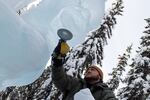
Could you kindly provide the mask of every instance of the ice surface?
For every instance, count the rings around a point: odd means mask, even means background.
[[[45,37],[41,34],[33,29],[28,25],[11,9],[7,7],[3,1],[0,1],[1,6],[0,7],[1,16],[0,17],[0,88],[5,87],[11,85],[23,85],[28,84],[32,82],[40,76],[48,60],[50,55],[49,54],[48,44]]]
[[[17,10],[20,9],[27,5],[28,4],[34,0],[3,0],[5,3],[7,5],[15,11],[19,11]]]
[[[57,41],[57,37],[56,33],[58,29],[63,27],[68,29],[72,32],[74,36],[72,40],[69,43],[73,46],[77,45],[79,43],[84,40],[85,37],[88,32],[98,27],[104,15],[105,0],[60,0],[43,0],[39,5],[38,7],[26,12],[22,15],[21,15],[23,18],[25,20],[42,33],[47,35],[49,39],[49,41],[55,45],[56,45]]]
[[[1,45],[0,54],[0,89],[10,85],[21,85],[28,84],[34,81],[42,72],[51,54],[54,47],[58,41],[58,37],[56,33],[58,29],[63,27],[69,29],[73,33],[74,37],[69,43],[74,46],[83,41],[85,37],[86,33],[98,27],[99,27],[101,21],[104,15],[105,0],[43,0],[39,3],[37,7],[34,7],[28,11],[24,12],[21,16],[16,15],[16,11],[26,6],[30,2],[34,0],[1,0],[0,3],[1,4],[0,9],[1,14],[0,19],[0,47]]]

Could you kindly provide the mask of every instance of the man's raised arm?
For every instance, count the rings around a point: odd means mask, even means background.
[[[61,91],[64,92],[67,90],[68,91],[70,90],[80,82],[77,81],[79,80],[71,76],[66,74],[65,69],[64,70],[63,65],[65,58],[66,53],[69,51],[69,47],[67,43],[64,41],[62,41],[60,40],[54,51],[52,55],[52,79],[57,88]]]

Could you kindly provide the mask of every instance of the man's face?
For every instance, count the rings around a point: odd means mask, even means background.
[[[91,67],[92,68],[88,68],[88,69],[85,73],[85,79],[92,80],[96,80],[100,79],[100,76],[97,70],[96,69]]]

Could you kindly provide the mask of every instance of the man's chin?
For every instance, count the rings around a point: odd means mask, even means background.
[[[83,78],[88,82],[91,82],[99,80],[99,78],[95,77],[87,77]]]

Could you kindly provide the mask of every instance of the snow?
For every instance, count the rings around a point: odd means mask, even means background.
[[[144,88],[143,90],[146,95],[148,92],[149,86],[150,86],[148,82],[146,82],[143,84]]]
[[[138,62],[136,63],[138,67],[138,63],[140,63],[140,65],[144,65],[144,61],[145,62],[142,56],[143,55],[140,55],[138,54],[135,59],[135,62]]]
[[[35,0],[35,1],[27,5],[26,9],[28,10],[32,8],[34,5],[35,7],[43,0]]]
[[[147,81],[148,79],[150,82],[150,75],[147,75],[146,79],[147,77]]]
[[[42,88],[44,88],[49,85],[49,84],[52,80],[50,76],[44,83],[41,87]]]
[[[0,51],[0,67],[1,65],[0,74],[0,90],[8,86],[16,85],[18,86],[28,84],[32,82],[39,77],[44,69],[47,62],[54,48],[58,41],[58,37],[56,33],[58,29],[62,27],[69,29],[73,33],[74,37],[69,43],[73,47],[83,41],[87,33],[91,30],[93,30],[99,26],[104,15],[105,0],[91,0],[93,1],[87,0],[48,0],[20,0],[4,0],[0,2],[1,5],[0,8],[1,13],[4,13],[0,17],[1,36],[0,37],[0,45],[2,45]],[[20,9],[23,9],[25,6],[27,10],[21,15],[19,17],[16,12]]]
[[[135,61],[137,65],[135,66],[139,66],[140,63],[141,66],[145,64],[145,62],[149,63],[150,62],[150,58],[146,57],[142,57],[142,55],[137,54],[135,58]],[[143,50],[142,49],[142,51],[143,51]]]
[[[143,78],[139,77],[137,77],[133,82],[133,84],[141,83],[144,82]]]

